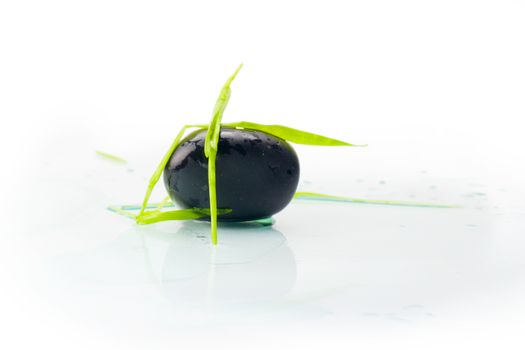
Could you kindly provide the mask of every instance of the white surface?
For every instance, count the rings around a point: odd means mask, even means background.
[[[5,2],[0,5],[0,114],[2,118],[2,227],[0,296],[2,348],[160,348],[212,346],[216,348],[325,348],[330,341],[342,348],[522,348],[525,323],[525,196],[522,144],[525,84],[524,5],[516,1],[390,2],[240,2],[101,2]],[[295,202],[276,216],[274,228],[221,227],[219,248],[210,250],[205,223],[165,223],[149,227],[135,227],[130,221],[104,210],[108,204],[139,203],[152,170],[182,123],[207,122],[220,85],[241,60],[246,65],[232,86],[233,94],[224,121],[246,120],[295,126],[370,146],[366,148],[328,149],[297,147],[303,165],[300,189],[375,199],[404,199],[459,204],[461,209],[439,209],[305,202]],[[114,153],[130,160],[124,167],[97,158],[94,149]],[[160,186],[155,198],[164,197]]]

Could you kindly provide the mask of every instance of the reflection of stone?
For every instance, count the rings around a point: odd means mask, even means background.
[[[166,254],[162,270],[163,289],[167,295],[177,303],[201,304],[206,303],[245,303],[271,300],[285,295],[293,287],[296,277],[296,265],[293,255],[282,234],[271,227],[251,224],[224,224],[220,226],[220,236],[218,248],[212,248],[209,241],[209,224],[189,222],[183,224],[177,233],[171,237],[171,244]]]

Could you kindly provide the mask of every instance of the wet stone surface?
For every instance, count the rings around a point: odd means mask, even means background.
[[[246,221],[268,217],[282,210],[291,200],[298,184],[300,171],[298,158],[294,150],[286,141],[271,135],[258,131],[222,128],[221,131],[216,162],[216,180],[218,208],[231,208],[232,213],[219,216],[219,221]],[[209,208],[208,175],[208,160],[204,154],[206,130],[197,130],[183,139],[172,155],[164,171],[164,180],[165,186],[172,200],[183,208]]]

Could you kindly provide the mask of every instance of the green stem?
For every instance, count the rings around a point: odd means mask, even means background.
[[[138,217],[142,216],[148,204],[149,199],[154,188],[163,172],[165,167],[169,160],[172,154],[180,142],[185,133],[187,129],[196,127],[200,127],[197,125],[185,125],[180,131],[172,143],[169,149],[165,154],[149,181],[148,187],[143,201],[141,209],[138,215]]]
[[[217,235],[217,209],[216,186],[216,169],[215,165],[216,157],[216,151],[212,151],[209,155],[208,164],[208,172],[209,188],[210,210],[211,234],[212,241],[213,245],[217,245],[218,240]]]
[[[216,177],[215,164],[219,141],[222,117],[229,100],[231,93],[230,85],[242,67],[242,63],[230,77],[223,86],[220,92],[215,105],[212,119],[209,125],[205,140],[205,144],[204,151],[205,155],[208,159],[208,186],[210,202],[211,230],[212,241],[213,245],[217,245],[217,210],[216,187]]]
[[[107,160],[111,161],[115,163],[124,164],[128,163],[127,162],[126,160],[122,158],[112,154],[100,151],[96,150],[98,151],[95,151],[97,155]]]

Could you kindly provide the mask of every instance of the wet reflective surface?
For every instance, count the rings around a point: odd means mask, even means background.
[[[37,177],[33,177],[28,189],[34,198],[45,198],[46,205],[31,212],[31,220],[26,219],[23,201],[14,202],[10,214],[15,225],[5,234],[8,264],[4,265],[16,281],[12,296],[3,300],[24,300],[29,322],[47,323],[57,329],[68,327],[129,346],[174,340],[212,344],[214,340],[233,336],[250,342],[259,330],[272,337],[343,336],[350,334],[379,334],[383,337],[410,331],[424,332],[448,325],[456,327],[489,324],[495,319],[510,330],[522,324],[525,305],[522,297],[525,286],[524,253],[525,205],[520,187],[499,179],[443,176],[437,168],[394,168],[385,173],[380,160],[398,153],[395,149],[367,150],[367,159],[351,152],[353,170],[339,167],[337,172],[320,171],[337,165],[342,153],[332,155],[306,151],[304,173],[298,188],[302,190],[377,199],[395,199],[457,204],[459,208],[418,208],[295,200],[276,217],[273,227],[252,223],[222,223],[219,228],[219,245],[215,248],[210,245],[208,222],[168,222],[138,227],[129,219],[107,211],[106,205],[140,202],[149,175],[143,160],[131,160],[126,166],[100,159],[86,147],[74,150],[80,157],[70,157],[69,151],[44,152]],[[163,198],[162,188],[154,196]]]

